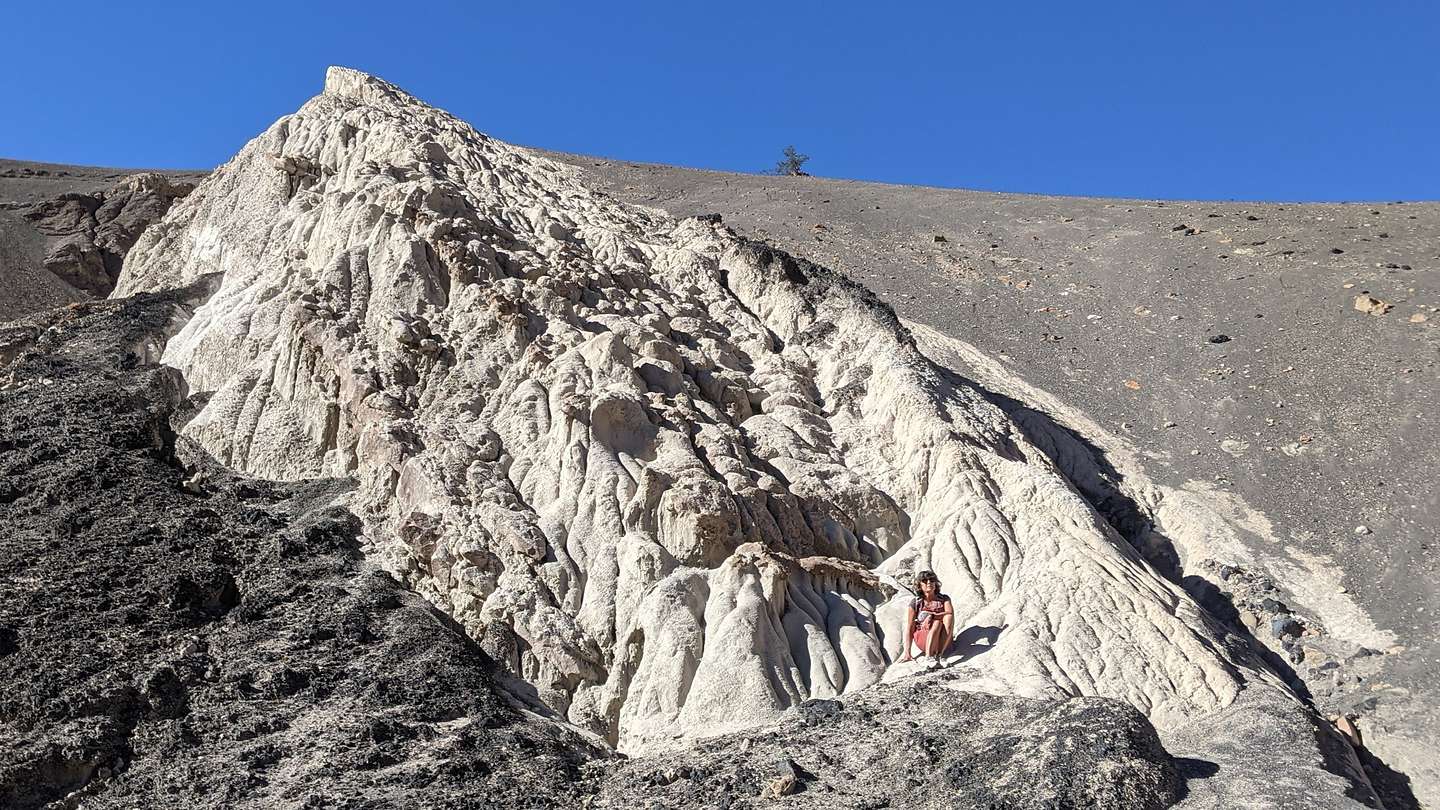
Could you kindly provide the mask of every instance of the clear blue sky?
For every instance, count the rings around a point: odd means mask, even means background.
[[[325,65],[340,63],[380,75],[492,135],[521,144],[633,160],[742,171],[768,169],[788,143],[813,157],[807,168],[823,176],[1007,191],[1190,199],[1379,200],[1440,199],[1440,4],[1426,1],[1356,2],[1260,0],[1203,2],[984,2],[754,3],[506,2],[313,3],[93,2],[10,3],[0,30],[0,157],[131,167],[211,167],[225,160],[249,138],[320,90]]]

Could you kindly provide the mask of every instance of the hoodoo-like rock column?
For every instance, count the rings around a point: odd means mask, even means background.
[[[956,376],[924,359],[888,308],[841,276],[742,239],[710,219],[675,220],[589,191],[563,166],[498,141],[370,76],[332,68],[323,93],[255,139],[140,239],[116,293],[167,287],[219,273],[219,287],[165,350],[203,407],[183,429],[223,462],[254,475],[282,478],[354,475],[371,553],[456,620],[567,718],[631,749],[753,725],[809,698],[842,695],[874,684],[897,653],[909,575],[933,567],[956,601],[958,627],[994,628],[999,642],[971,662],[961,686],[1032,697],[1095,695],[1118,697],[1146,712],[1164,736],[1247,698],[1293,708],[1296,701],[1178,589],[1151,571],[1009,419]]]

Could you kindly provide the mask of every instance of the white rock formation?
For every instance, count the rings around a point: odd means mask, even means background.
[[[1245,689],[1291,700],[1276,678],[1237,653],[1184,593],[1151,571],[999,409],[923,357],[888,308],[845,279],[740,239],[720,224],[626,207],[581,186],[568,168],[485,136],[378,79],[332,67],[323,92],[254,140],[148,231],[129,256],[116,295],[174,286],[217,272],[224,281],[168,346],[164,358],[209,400],[184,430],[224,463],[265,478],[354,475],[373,553],[470,632],[569,719],[631,749],[760,723],[804,699],[848,693],[877,682],[897,652],[909,574],[933,567],[956,602],[958,627],[1001,628],[996,644],[969,662],[972,684],[1025,696],[1102,695],[1129,700],[1165,731],[1225,711]]]

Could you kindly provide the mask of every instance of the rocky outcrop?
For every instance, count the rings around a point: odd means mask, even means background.
[[[0,807],[20,809],[46,807],[126,808],[164,803],[179,807],[475,807],[556,806],[573,800],[578,766],[601,749],[560,723],[537,717],[498,686],[493,665],[449,620],[361,557],[358,519],[334,503],[349,485],[338,480],[285,484],[241,479],[181,444],[178,455],[169,421],[183,389],[178,374],[145,358],[172,322],[187,315],[183,301],[171,294],[76,306],[37,317],[6,333],[13,355],[0,396],[0,725]]]
[[[1363,731],[1367,746],[1394,767],[1390,808],[1440,803],[1440,759],[1431,754],[1440,724],[1440,583],[1431,549],[1440,512],[1434,479],[1440,456],[1436,319],[1440,296],[1433,267],[1440,202],[1282,203],[1114,199],[986,192],[820,178],[778,178],[554,153],[554,158],[578,167],[589,187],[679,216],[718,212],[733,229],[840,269],[894,305],[929,355],[983,385],[1049,451],[1055,430],[1058,467],[1114,526],[1196,598],[1225,617],[1236,631],[1273,647],[1273,662],[1311,695],[1320,712],[1349,714]],[[1368,312],[1354,309],[1357,297],[1381,302]]]
[[[630,808],[657,801],[668,807],[769,807],[781,799],[791,808],[951,808],[955,807],[1156,809],[1168,807],[1187,792],[1185,775],[1202,776],[1208,771],[1192,762],[1176,763],[1164,750],[1149,723],[1133,708],[1116,701],[1086,697],[1052,703],[946,690],[943,674],[865,692],[851,701],[817,700],[804,703],[774,727],[707,740],[690,750],[588,767],[599,793],[592,808]]]
[[[841,276],[736,236],[712,217],[680,221],[620,204],[581,185],[570,169],[496,140],[370,76],[332,68],[323,93],[255,139],[139,240],[115,294],[176,287],[218,273],[220,286],[166,345],[163,361],[182,372],[198,410],[182,431],[231,468],[278,480],[352,475],[370,553],[447,614],[564,718],[632,752],[769,723],[807,700],[852,695],[878,682],[897,653],[909,574],[933,567],[955,599],[959,627],[991,634],[994,644],[970,651],[957,687],[1033,699],[1105,696],[1132,704],[1170,740],[1222,717],[1241,726],[1260,711],[1304,717],[1302,705],[1251,650],[1139,557],[1012,419],[959,377],[927,360],[887,306]],[[1315,739],[1288,749],[1225,754],[1237,776],[1280,767],[1304,774],[1323,796],[1368,795],[1357,772],[1325,767]],[[1211,727],[1193,753],[1219,750],[1225,736]]]
[[[852,701],[807,700],[772,727],[710,741],[697,750],[636,759],[615,758],[600,743],[538,712],[450,620],[362,559],[357,518],[334,503],[350,485],[334,478],[287,484],[242,478],[216,464],[170,428],[185,420],[181,379],[153,361],[168,331],[189,315],[185,295],[169,293],[60,309],[6,329],[4,382],[0,393],[0,589],[0,804],[7,808],[152,806],[158,798],[186,808],[428,807],[469,808],[609,806],[662,799],[674,806],[758,806],[785,796],[792,806],[1031,806],[1165,807],[1182,791],[1187,765],[1173,762],[1142,715],[1121,703],[1092,699],[1041,703],[943,690],[949,672],[865,692]]]
[[[97,296],[107,295],[115,286],[125,255],[148,226],[163,217],[173,203],[193,190],[194,185],[157,172],[146,172],[126,177],[106,191],[93,193],[68,192],[28,208],[23,215],[40,233],[50,238],[49,253],[43,258],[43,267],[73,287]]]

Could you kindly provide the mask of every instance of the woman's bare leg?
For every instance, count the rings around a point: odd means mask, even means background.
[[[938,621],[933,623],[926,640],[926,653],[931,656],[938,659],[943,654],[948,643],[947,634],[943,623]]]

